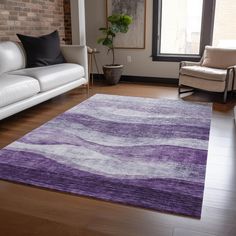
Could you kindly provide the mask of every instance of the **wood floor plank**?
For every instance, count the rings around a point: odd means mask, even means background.
[[[206,188],[204,192],[204,198],[203,205],[206,206],[215,208],[219,209],[223,209],[236,211],[236,196],[235,192],[231,191],[227,191],[219,189],[210,188]]]
[[[67,235],[76,236],[106,236],[110,235],[119,236],[224,236],[236,236],[236,164],[235,127],[232,108],[236,103],[236,98],[226,104],[219,103],[221,96],[196,91],[193,95],[182,98],[186,101],[214,102],[209,148],[202,216],[200,220],[132,207],[66,194],[8,182],[0,180],[0,235],[7,236]],[[70,108],[85,100],[87,96],[84,89],[76,89],[6,119],[0,122],[0,148],[9,144]],[[159,98],[178,99],[177,87],[152,84],[121,83],[116,86],[108,86],[102,83],[98,83],[90,91],[90,96],[97,93]]]
[[[2,236],[55,236],[53,235],[62,236],[87,236],[91,235],[102,236],[106,236],[109,234],[106,234],[91,230],[87,229],[85,230],[77,226],[70,226],[56,222],[51,221],[44,219],[26,215],[14,212],[1,210],[0,213],[1,224],[0,225],[0,231]],[[11,224],[8,223],[11,222]]]
[[[193,231],[186,230],[184,229],[176,228],[174,231],[174,232],[173,236],[215,236],[217,235],[207,234],[209,233],[204,233]]]

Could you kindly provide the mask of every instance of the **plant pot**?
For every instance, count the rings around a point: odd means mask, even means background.
[[[112,85],[116,85],[120,80],[123,70],[124,65],[105,65],[104,67],[103,65],[103,70],[105,78],[108,83],[108,84]]]

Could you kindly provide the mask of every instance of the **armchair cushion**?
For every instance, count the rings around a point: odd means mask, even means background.
[[[211,67],[221,69],[227,69],[228,67],[236,65],[236,49],[217,48],[212,47],[210,46],[206,46],[205,48],[204,55],[203,59],[202,66],[209,67]]]
[[[180,73],[180,74],[205,79],[219,81],[225,81],[227,73],[227,70],[212,68],[200,66],[185,66],[181,68]]]

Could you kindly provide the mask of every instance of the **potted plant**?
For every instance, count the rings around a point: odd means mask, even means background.
[[[118,83],[120,79],[121,75],[123,71],[123,65],[117,64],[115,62],[115,53],[114,40],[117,34],[120,33],[127,33],[129,29],[129,26],[132,22],[132,17],[128,15],[124,14],[113,14],[107,18],[108,24],[109,25],[105,28],[100,28],[99,30],[103,33],[103,37],[99,38],[97,41],[98,44],[102,44],[108,48],[108,53],[111,52],[112,54],[112,64],[106,65],[103,66],[103,70],[105,78],[109,84],[113,85]]]

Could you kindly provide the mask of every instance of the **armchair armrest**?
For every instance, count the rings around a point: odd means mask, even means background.
[[[65,58],[68,63],[73,63],[78,64],[84,67],[85,73],[85,78],[88,82],[88,63],[87,52],[87,48],[86,46],[76,45],[61,45],[61,49],[62,53],[63,54]]]
[[[201,64],[201,62],[197,62],[187,61],[181,61],[180,64],[180,69],[184,66],[200,66]]]
[[[236,65],[232,66],[231,66],[226,69],[228,70],[232,70],[230,69],[236,70]]]
[[[229,76],[231,72],[233,75],[233,79],[235,77],[236,71],[236,64],[235,66],[231,66],[227,68],[227,75]]]
[[[232,90],[230,91],[233,91],[235,86],[236,69],[236,65],[232,66],[231,66],[227,68],[227,72],[226,79],[227,87],[228,85],[230,78],[232,78]]]

